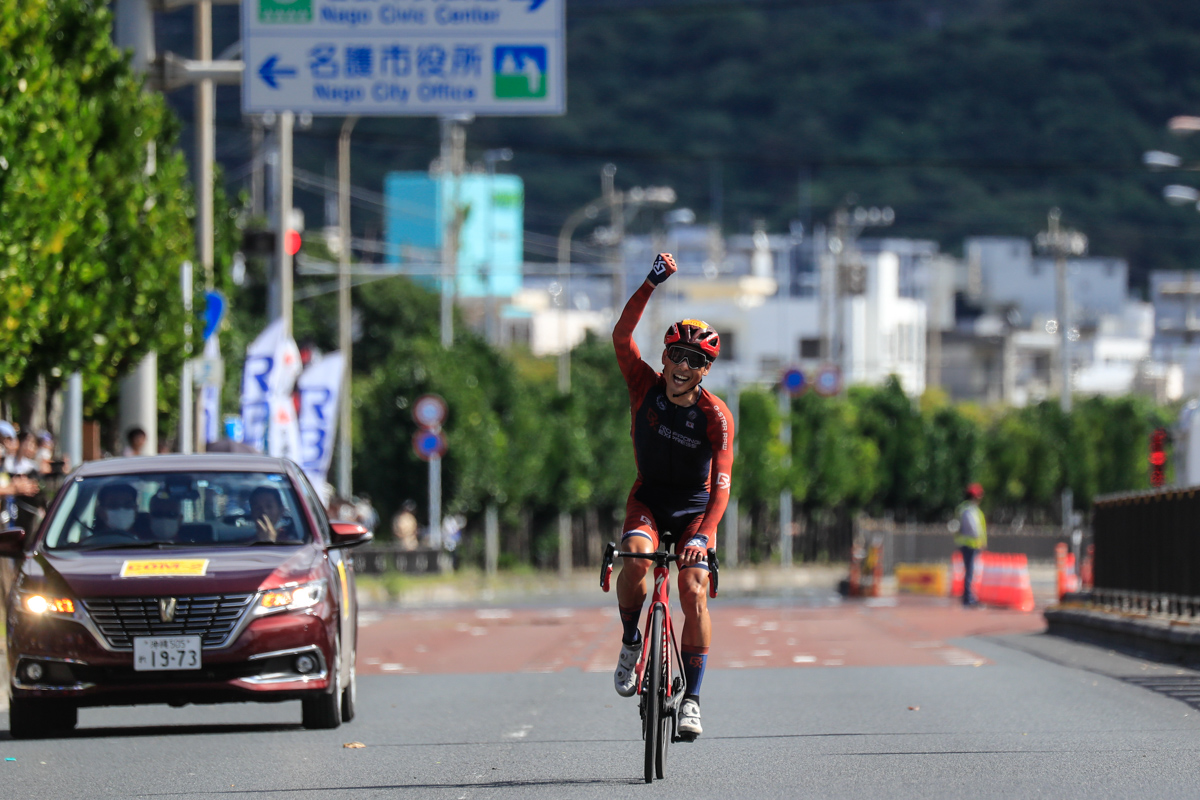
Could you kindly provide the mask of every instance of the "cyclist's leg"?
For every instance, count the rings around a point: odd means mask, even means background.
[[[645,579],[652,562],[640,559],[624,559],[617,582],[617,595],[624,627],[623,640],[629,644],[637,640],[637,626],[647,593]],[[638,487],[636,483],[627,502],[627,509],[620,550],[636,552],[654,552],[659,543],[659,534],[654,515],[646,505],[633,496]]]
[[[683,663],[686,686],[683,704],[680,709],[679,729],[681,733],[696,736],[702,732],[699,708],[699,695],[711,642],[711,622],[707,607],[707,593],[709,581],[709,571],[706,561],[690,567],[681,569],[678,580],[680,602],[684,612],[685,621],[680,643],[680,653]],[[698,516],[687,525],[676,546],[676,551],[680,553],[698,527],[699,520]]]
[[[632,696],[637,690],[636,666],[641,654],[642,643],[638,630],[639,619],[646,595],[645,578],[651,562],[639,559],[625,559],[617,580],[617,590],[619,609],[623,627],[622,647],[614,674],[615,690],[622,696]],[[652,552],[658,547],[658,533],[653,514],[641,503],[634,498],[632,491],[627,506],[627,512],[620,550],[638,552]]]

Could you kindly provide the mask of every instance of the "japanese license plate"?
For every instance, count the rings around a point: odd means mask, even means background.
[[[169,637],[134,637],[134,671],[158,671],[199,669],[201,665],[201,636],[171,636]]]

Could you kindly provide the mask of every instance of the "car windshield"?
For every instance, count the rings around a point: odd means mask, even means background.
[[[72,481],[48,529],[44,547],[50,550],[79,550],[142,547],[234,547],[260,545],[294,545],[310,541],[311,532],[292,484],[284,474],[236,472],[171,472],[76,478]]]

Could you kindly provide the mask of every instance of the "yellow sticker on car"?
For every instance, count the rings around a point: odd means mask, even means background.
[[[155,559],[151,560],[126,560],[123,564],[119,576],[125,578],[138,577],[197,577],[206,575],[207,567],[209,563],[209,559]]]
[[[348,584],[346,569],[342,560],[338,560],[337,567],[339,572],[342,598],[341,607],[341,613],[343,618],[348,618],[350,611]]]

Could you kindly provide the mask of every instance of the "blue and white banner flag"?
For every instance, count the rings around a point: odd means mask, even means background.
[[[298,462],[314,485],[319,486],[326,482],[334,449],[339,416],[338,412],[344,360],[340,352],[332,352],[311,363],[299,378],[298,385],[300,396],[299,428],[301,457]]]
[[[257,449],[278,457],[287,457],[299,462],[300,457],[299,436],[292,391],[302,368],[299,350],[287,331],[281,318],[270,324],[248,347],[243,377],[242,400],[242,414],[244,426],[244,441]]]

